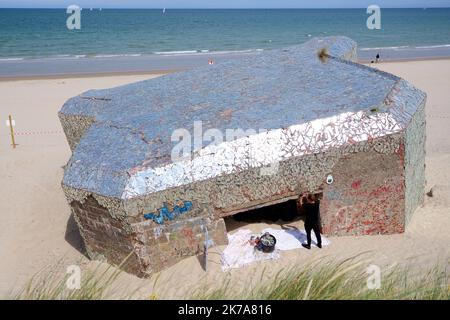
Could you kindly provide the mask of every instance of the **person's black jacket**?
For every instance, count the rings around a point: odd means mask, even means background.
[[[303,206],[306,216],[305,220],[305,224],[311,225],[315,225],[320,223],[320,201],[316,199],[315,203],[309,203],[307,202],[303,204]]]

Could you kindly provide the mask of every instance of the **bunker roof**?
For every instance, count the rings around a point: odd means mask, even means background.
[[[299,143],[304,146],[296,155],[312,152],[320,152],[332,147],[338,147],[350,141],[360,141],[401,131],[407,126],[417,108],[426,95],[396,76],[356,63],[356,43],[347,37],[313,38],[302,45],[252,54],[242,59],[219,63],[105,90],[91,90],[68,100],[60,111],[63,116],[77,116],[94,118],[94,122],[78,143],[66,168],[63,184],[75,188],[113,197],[128,198],[232,172],[237,169],[239,153],[234,149],[238,144],[223,143],[221,158],[217,158],[218,150],[209,151],[210,157],[186,162],[182,165],[174,165],[171,159],[171,152],[176,143],[170,140],[174,130],[183,128],[194,134],[194,121],[202,121],[202,130],[217,129],[224,133],[229,129],[279,130],[272,138],[283,139],[283,130],[291,128],[303,129]],[[263,148],[262,134],[256,133],[248,142]],[[273,161],[283,160],[279,149]],[[327,137],[317,136],[326,131]],[[215,167],[208,167],[209,160]],[[329,130],[330,124],[337,129]],[[317,53],[322,50],[322,59]],[[266,152],[274,153],[269,147]],[[231,164],[232,170],[224,164]],[[200,166],[202,170],[191,167]],[[211,158],[211,152],[217,155]]]

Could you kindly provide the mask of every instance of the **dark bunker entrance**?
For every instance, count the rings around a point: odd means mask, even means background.
[[[226,226],[227,232],[235,230],[241,227],[251,227],[251,224],[255,226],[262,223],[267,224],[276,224],[280,225],[298,222],[302,226],[302,217],[299,213],[298,204],[298,200],[288,200],[283,202],[252,209],[231,215],[224,218]]]
[[[243,211],[224,217],[227,232],[230,232],[242,227],[250,227],[250,229],[259,229],[256,225],[261,224],[273,225],[274,224],[282,226],[286,225],[290,225],[299,229],[304,229],[304,224],[305,214],[302,208],[302,197],[296,198],[289,198],[283,201],[277,203],[250,209]],[[322,200],[323,194],[322,192],[313,193],[317,199]]]

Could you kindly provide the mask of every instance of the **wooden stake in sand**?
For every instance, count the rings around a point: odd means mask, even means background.
[[[7,126],[11,127],[10,128],[11,139],[13,148],[16,148],[16,145],[14,135],[14,130],[13,128],[15,124],[15,121],[13,120],[11,115],[9,115],[9,119],[7,121]]]

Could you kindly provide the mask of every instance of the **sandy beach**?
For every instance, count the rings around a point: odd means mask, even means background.
[[[63,274],[67,265],[78,264],[84,269],[94,268],[99,262],[88,260],[82,253],[82,243],[61,187],[63,168],[70,156],[70,150],[56,114],[67,99],[90,89],[108,88],[158,76],[154,74],[125,75],[79,77],[43,79],[9,79],[0,83],[0,224],[0,297],[8,297],[10,292],[22,287],[35,273],[64,259],[59,271]],[[322,249],[285,251],[279,260],[272,262],[263,262],[227,272],[222,272],[220,264],[220,253],[223,247],[214,247],[209,254],[208,273],[204,271],[197,257],[188,258],[146,280],[127,274],[121,274],[120,283],[131,288],[141,287],[136,297],[147,298],[153,293],[159,298],[188,298],[194,289],[207,286],[211,288],[218,287],[227,281],[237,290],[241,290],[275,274],[280,270],[296,265],[300,265],[319,257],[346,258],[365,252],[364,257],[368,262],[377,264],[384,268],[397,264],[409,264],[419,268],[427,268],[439,263],[448,264],[450,255],[450,146],[450,59],[379,63],[371,66],[400,76],[428,94],[426,110],[427,122],[426,168],[427,192],[433,189],[433,197],[426,197],[424,205],[417,210],[405,233],[387,236],[343,237],[330,237],[331,245]],[[280,229],[280,224],[251,224],[236,223],[228,225],[229,231],[244,227],[258,232],[269,226]],[[15,125],[17,147],[12,149],[8,128],[4,122],[12,115]],[[294,222],[301,228],[302,222]]]

